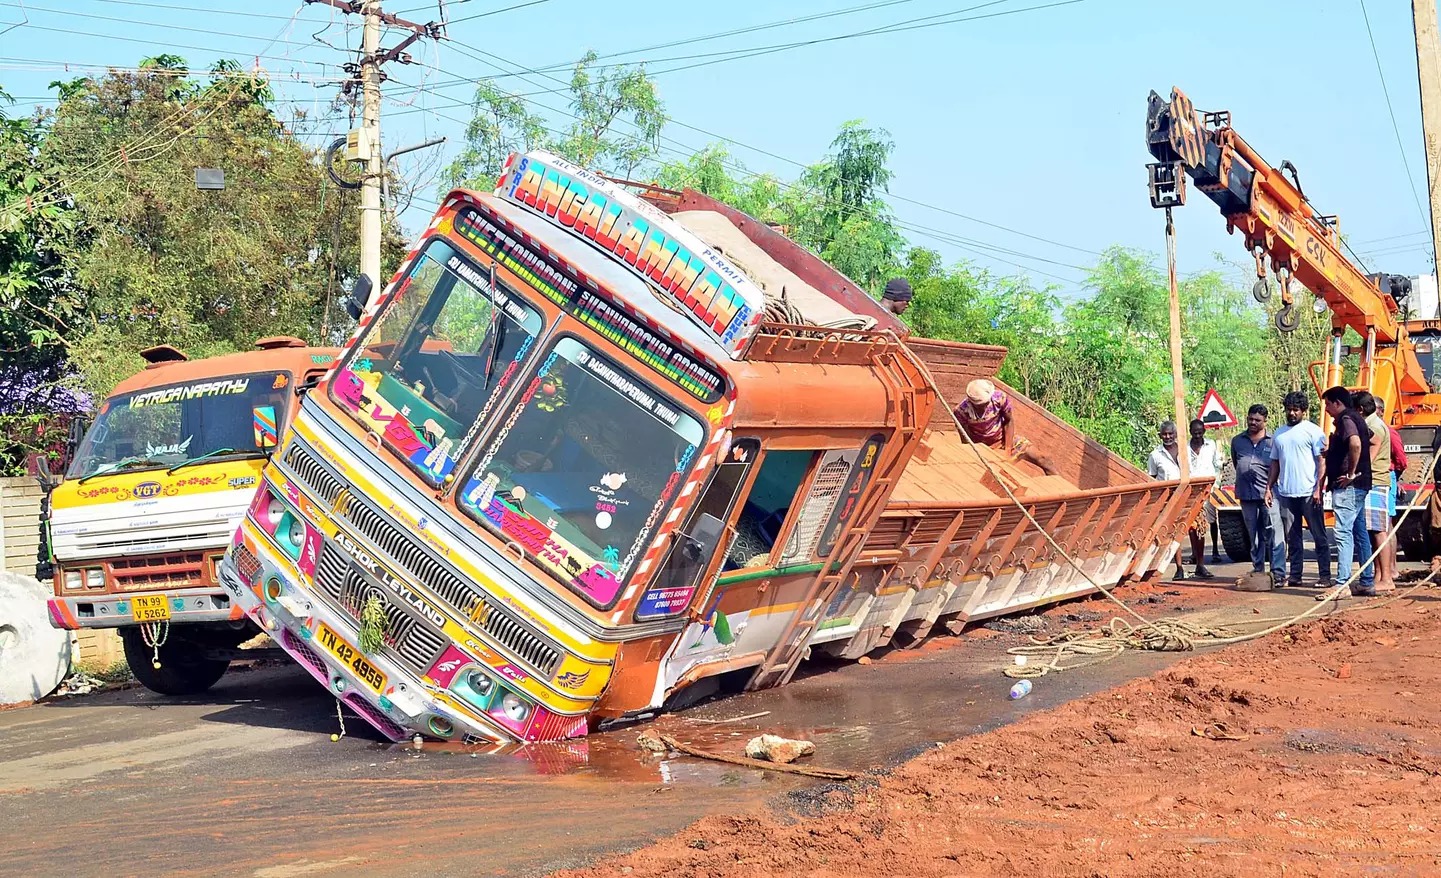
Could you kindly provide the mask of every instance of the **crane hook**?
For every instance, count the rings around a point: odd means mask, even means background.
[[[1286,303],[1276,314],[1274,320],[1276,328],[1283,333],[1291,333],[1299,327],[1300,315],[1292,303]]]
[[[1272,291],[1269,279],[1263,276],[1258,278],[1253,285],[1252,290],[1253,298],[1259,303],[1264,304],[1270,300],[1272,295]]]

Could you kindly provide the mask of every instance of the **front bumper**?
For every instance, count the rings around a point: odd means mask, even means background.
[[[170,605],[172,624],[237,621],[245,617],[242,609],[224,589],[212,587],[201,588],[149,590],[118,594],[94,594],[50,598],[47,603],[51,625],[56,628],[74,630],[129,627],[138,624],[131,615],[131,600],[138,596],[165,595]]]
[[[254,583],[264,583],[265,594],[242,578],[231,551],[218,565],[219,579],[236,604],[322,685],[391,741],[405,741],[417,735],[468,742],[515,743],[585,735],[586,718],[547,714],[548,723],[533,722],[522,732],[468,710],[454,694],[414,673],[382,650],[359,657],[386,677],[378,690],[353,667],[317,642],[321,624],[346,641],[349,648],[359,656],[360,632],[353,617],[305,594],[294,568],[273,555],[269,546],[247,542],[246,548],[260,561]],[[279,594],[273,594],[272,583],[279,583]],[[478,669],[484,665],[466,657]]]

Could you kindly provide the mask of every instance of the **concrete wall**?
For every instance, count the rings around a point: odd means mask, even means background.
[[[39,519],[43,492],[35,479],[26,477],[0,479],[0,547],[3,551],[3,569],[29,576],[34,576],[39,544]]]
[[[34,577],[39,545],[39,524],[43,492],[34,477],[0,478],[0,551],[3,555],[3,569],[27,577]],[[119,637],[112,628],[74,632],[71,638],[72,657],[77,662],[83,661],[107,666],[124,659]],[[49,582],[43,584],[43,591],[49,592]]]

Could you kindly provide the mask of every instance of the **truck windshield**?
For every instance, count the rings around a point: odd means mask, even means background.
[[[595,606],[604,609],[614,606],[623,584],[648,546],[657,521],[674,499],[705,434],[700,422],[624,369],[577,340],[566,336],[557,342],[504,425],[497,432],[459,494],[459,503],[479,522],[523,549],[551,574]]]
[[[290,374],[270,372],[202,380],[109,397],[102,404],[95,422],[87,432],[67,473],[67,478],[90,478],[128,471],[171,467],[204,456],[215,461],[262,454],[276,445],[278,425],[284,422],[293,388]]]
[[[331,386],[331,396],[430,483],[439,486],[529,353],[543,326],[543,315],[490,273],[479,268],[443,239],[433,236]]]

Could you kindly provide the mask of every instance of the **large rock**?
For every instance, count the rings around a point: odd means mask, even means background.
[[[70,651],[69,632],[51,627],[45,603],[51,591],[34,578],[0,571],[0,704],[12,704],[41,698],[53,692],[70,671]]]
[[[750,758],[786,764],[792,762],[801,757],[813,754],[816,748],[814,742],[789,739],[769,734],[764,734],[750,740],[745,747],[745,755]]]

